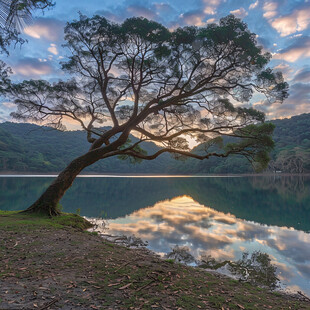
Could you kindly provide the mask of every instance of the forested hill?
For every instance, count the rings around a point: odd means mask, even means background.
[[[87,152],[90,146],[86,138],[86,133],[83,131],[68,131],[64,132],[46,127],[42,127],[32,124],[20,124],[7,122],[0,124],[0,171],[33,172],[58,172],[65,168],[70,161],[79,156]],[[121,172],[128,173],[161,173],[165,171],[166,164],[173,161],[168,153],[153,161],[143,162],[139,164],[132,164],[128,161],[121,160],[116,157],[99,161],[84,171],[90,172],[107,173],[117,173]],[[152,153],[159,149],[154,143],[144,143],[143,147],[148,153]]]
[[[61,171],[71,160],[87,151],[89,147],[84,131],[72,131],[62,132],[52,129],[31,124],[20,124],[7,122],[0,124],[0,171],[44,173]],[[86,169],[85,172],[108,173],[153,173],[194,174],[217,173],[249,173],[253,172],[251,165],[243,158],[235,155],[225,159],[212,158],[204,161],[192,159],[181,161],[174,160],[167,153],[154,160],[135,164],[115,158],[106,159],[99,162]],[[276,143],[275,150],[271,153],[272,159],[269,166],[270,171],[279,170],[283,172],[300,173],[310,172],[310,113],[295,116],[290,119],[276,120],[272,121],[276,126],[273,138]],[[150,154],[159,149],[154,143],[144,143],[143,148]],[[194,151],[199,151],[199,146]]]
[[[267,171],[271,172],[278,171],[289,173],[310,173],[310,113],[295,116],[289,119],[280,119],[271,121],[276,125],[273,136],[275,143],[275,147],[271,154],[270,153],[271,159]],[[217,158],[211,158],[203,162],[189,159],[185,167],[189,167],[193,171],[201,173],[249,173],[253,172],[253,169],[246,159],[240,156],[232,156],[225,159]],[[199,152],[200,146],[198,146],[196,151]],[[177,167],[181,167],[178,163]]]

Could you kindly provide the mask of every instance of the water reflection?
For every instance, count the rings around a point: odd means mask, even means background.
[[[79,208],[83,216],[97,217],[104,213],[110,218],[116,218],[130,214],[135,211],[155,204],[159,201],[173,198],[178,196],[187,195],[205,206],[210,206],[214,209],[226,213],[231,213],[239,218],[257,222],[263,224],[293,227],[299,230],[310,231],[310,177],[247,177],[225,178],[121,178],[100,178],[78,178],[65,196],[61,202],[66,212],[75,212]],[[0,177],[0,210],[19,210],[28,207],[46,188],[51,182],[53,178],[14,178]]]
[[[252,252],[256,250],[268,253],[272,259],[272,263],[277,266],[279,279],[290,289],[301,290],[310,295],[310,234],[290,228],[262,225],[237,218],[234,214],[220,212],[200,204],[187,195],[156,203],[154,206],[138,210],[127,216],[109,221],[109,234],[117,234],[134,235],[148,241],[150,248],[159,253],[168,253],[176,245],[189,247],[193,255],[198,259],[202,255],[210,255],[219,260],[236,260],[241,258],[242,251]]]
[[[61,202],[65,212],[75,212],[80,208],[82,216],[97,217],[105,213],[110,220],[111,231],[137,235],[150,242],[151,247],[158,252],[169,252],[175,244],[189,246],[197,257],[205,252],[217,259],[239,259],[241,252],[259,250],[271,255],[280,272],[280,278],[290,286],[297,285],[309,294],[310,264],[310,242],[309,238],[310,224],[310,177],[259,176],[261,177],[211,178],[108,178],[94,178],[84,177],[76,180]],[[20,210],[29,206],[47,187],[53,178],[16,178],[0,177],[0,210]]]

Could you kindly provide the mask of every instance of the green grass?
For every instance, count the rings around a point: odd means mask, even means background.
[[[200,302],[197,300],[197,296],[188,296],[184,295],[184,296],[179,297],[176,303],[177,306],[182,307],[186,309],[197,309],[197,306],[203,307],[204,305]]]
[[[84,230],[93,226],[87,221],[78,215],[74,214],[63,213],[59,216],[51,218],[50,217],[37,214],[33,214],[21,213],[17,211],[0,211],[0,229],[13,230],[18,231],[27,229],[26,230],[30,231],[38,229],[39,227],[59,229],[68,227],[77,229]]]
[[[86,231],[84,232],[90,235],[98,236],[100,234],[98,232],[94,231],[92,232]]]

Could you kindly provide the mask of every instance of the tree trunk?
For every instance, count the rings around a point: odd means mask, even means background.
[[[40,197],[37,201],[33,203],[30,207],[22,212],[31,212],[45,214],[49,216],[55,216],[61,213],[59,209],[58,204],[61,199],[65,193],[71,186],[77,175],[86,167],[92,164],[101,158],[99,156],[94,150],[93,152],[89,152],[84,155],[77,158],[70,163],[58,176],[53,182]]]

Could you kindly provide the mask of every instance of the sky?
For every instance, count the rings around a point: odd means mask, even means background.
[[[79,12],[89,16],[100,14],[113,21],[120,22],[131,16],[141,16],[160,22],[170,29],[174,29],[181,26],[194,25],[202,27],[210,23],[215,23],[222,17],[232,14],[244,20],[252,32],[256,33],[259,44],[263,46],[265,50],[270,52],[273,56],[269,66],[282,72],[286,80],[290,84],[289,97],[283,104],[266,105],[266,101],[255,99],[251,102],[252,106],[266,113],[267,119],[284,118],[310,112],[310,0],[194,0],[190,1],[170,0],[73,0],[56,0],[56,5],[53,9],[43,12],[35,12],[33,23],[24,29],[22,37],[28,41],[20,47],[10,48],[10,56],[1,55],[1,59],[11,66],[13,73],[12,79],[16,81],[31,79],[46,79],[52,82],[65,76],[60,68],[60,62],[68,55],[68,51],[61,46],[64,42],[64,27],[67,22],[78,18]],[[5,100],[0,103],[0,122],[11,120],[9,114],[17,108],[12,102]]]

